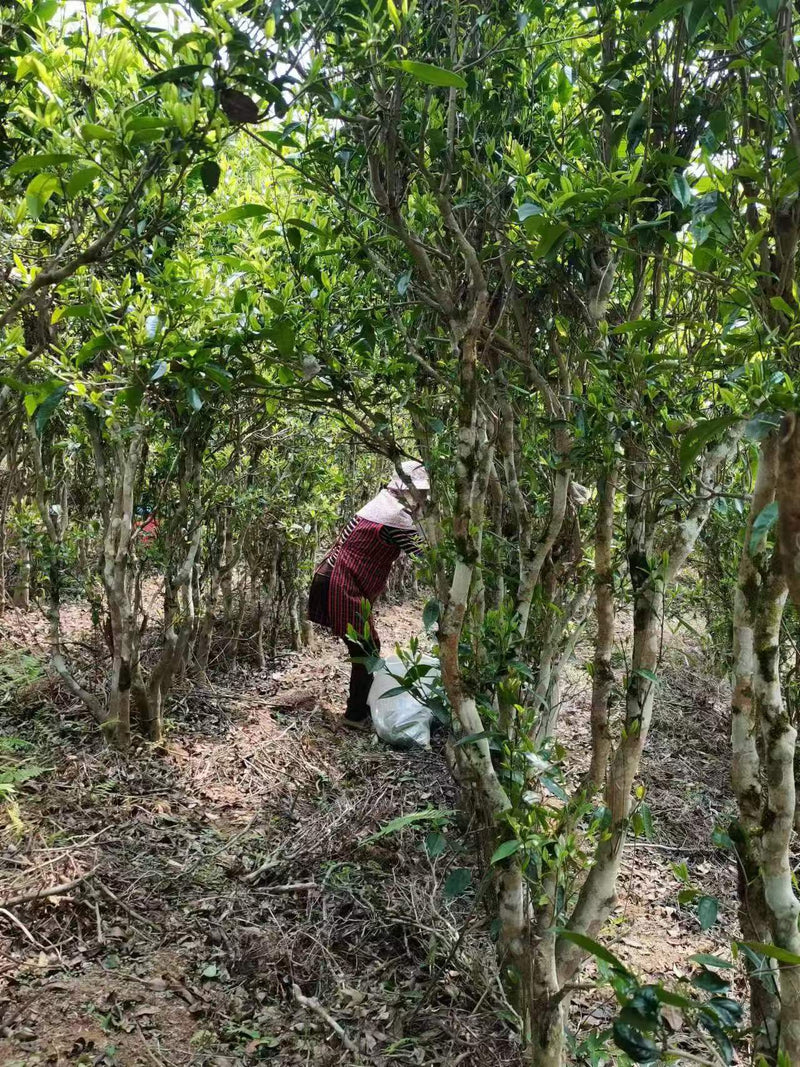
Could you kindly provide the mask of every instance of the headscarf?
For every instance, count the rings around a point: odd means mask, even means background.
[[[369,502],[357,513],[358,517],[374,522],[400,529],[409,530],[416,530],[416,525],[404,502],[390,490],[408,491],[409,483],[419,490],[426,490],[430,488],[429,477],[423,465],[417,461],[411,460],[402,462],[400,469],[405,478],[395,473],[385,489]]]
[[[401,462],[400,469],[404,477],[396,472],[388,484],[388,489],[408,490],[409,483],[419,490],[430,490],[430,483],[428,474],[422,463],[414,460]]]

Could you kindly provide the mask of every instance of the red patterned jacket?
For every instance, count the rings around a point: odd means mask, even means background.
[[[413,531],[398,529],[356,515],[342,531],[333,546],[315,572],[309,597],[309,620],[330,628],[337,636],[346,637],[349,624],[359,633],[363,632],[362,602],[366,600],[371,606],[385,589],[392,566],[402,551],[413,554],[421,551],[420,537]],[[370,618],[370,638],[377,649],[381,646],[373,622]]]

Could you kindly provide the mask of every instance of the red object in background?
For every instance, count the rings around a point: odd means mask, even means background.
[[[145,547],[151,544],[155,539],[158,533],[158,521],[152,515],[144,520],[137,522],[136,528],[139,533],[139,538],[141,542]]]

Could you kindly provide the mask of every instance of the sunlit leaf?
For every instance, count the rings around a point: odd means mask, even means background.
[[[10,178],[29,171],[41,171],[48,167],[67,163],[75,159],[74,155],[66,153],[39,153],[41,154],[26,155],[19,158],[13,165],[9,167],[7,173]]]
[[[521,842],[517,839],[513,839],[505,842],[498,846],[492,855],[489,863],[493,865],[507,858],[517,852],[521,847]]]
[[[398,64],[404,71],[419,81],[438,87],[449,87],[466,90],[467,84],[463,77],[455,72],[423,62],[404,60]]]

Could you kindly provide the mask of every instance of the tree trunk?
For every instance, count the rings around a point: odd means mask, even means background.
[[[529,1042],[529,1056],[532,1067],[566,1067],[565,1028],[567,1018],[566,1006],[556,995],[533,996],[531,1003],[531,1016]]]
[[[595,534],[595,607],[597,630],[593,666],[591,706],[592,754],[588,780],[595,789],[600,789],[604,782],[612,747],[612,740],[609,724],[609,702],[615,679],[611,663],[614,643],[615,629],[613,554],[614,516],[617,470],[612,466],[598,481],[598,511]]]
[[[797,413],[789,412],[784,417],[780,432],[777,492],[779,503],[778,532],[778,548],[783,572],[794,605],[800,612],[800,432],[797,425]]]
[[[566,1062],[565,1029],[568,1012],[568,998],[561,989],[558,972],[556,950],[557,944],[555,924],[557,886],[557,876],[552,873],[543,878],[541,897],[536,910],[532,942],[528,949],[530,957],[529,1004],[526,1019],[530,1061],[533,1067],[563,1067]]]
[[[109,717],[115,728],[117,745],[123,752],[129,748],[131,737],[131,694],[133,679],[133,652],[135,621],[133,607],[132,545],[134,488],[140,462],[143,443],[143,427],[136,427],[130,443],[117,442],[115,450],[114,493],[107,511],[103,556],[103,579],[111,629],[112,667],[108,697]]]
[[[737,426],[717,445],[705,452],[694,501],[670,538],[663,568],[653,557],[654,522],[647,483],[647,456],[633,442],[628,449],[629,474],[626,497],[628,566],[633,593],[634,627],[633,650],[625,704],[625,730],[610,765],[605,796],[610,815],[610,831],[597,845],[595,861],[579,893],[568,927],[595,938],[613,907],[618,876],[632,808],[632,786],[637,775],[652,716],[664,607],[664,593],[683,567],[710,513],[721,466],[734,452],[744,427]],[[582,954],[571,942],[561,940],[557,950],[559,978],[562,983],[570,980],[580,965]]]
[[[24,610],[29,610],[30,604],[30,585],[32,565],[30,549],[28,544],[24,540],[20,546],[20,556],[18,566],[18,572],[13,593],[13,600],[15,607]]]
[[[800,903],[794,891],[790,849],[795,811],[794,759],[797,734],[783,702],[779,669],[779,648],[780,628],[787,591],[786,581],[775,556],[773,567],[765,581],[754,635],[755,659],[753,696],[764,748],[764,767],[767,786],[765,807],[762,819],[761,867],[765,901],[770,914],[774,943],[800,957],[800,933],[798,926]],[[783,964],[780,968],[780,1047],[788,1055],[790,1063],[800,1063],[800,968]]]
[[[743,939],[763,943],[769,942],[772,935],[759,862],[763,796],[760,755],[758,749],[758,725],[753,693],[755,666],[755,630],[760,607],[762,580],[761,568],[765,561],[766,551],[754,552],[751,541],[754,518],[774,499],[777,477],[777,444],[773,436],[762,441],[759,463],[738,571],[737,584],[734,596],[733,641],[734,684],[731,701],[732,783],[737,800],[739,816],[730,833],[737,849],[738,871],[739,921]],[[771,1063],[776,1061],[779,1033],[780,1007],[774,965],[765,961],[766,973],[753,962],[746,958],[750,993],[751,1020],[754,1031],[754,1051]]]

